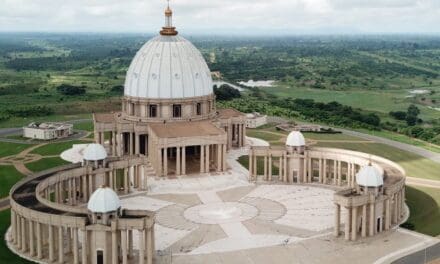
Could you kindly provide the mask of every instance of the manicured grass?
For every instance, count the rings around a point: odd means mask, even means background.
[[[278,135],[274,134],[271,132],[266,132],[261,130],[257,130],[249,129],[246,132],[247,136],[257,138],[268,141],[276,141],[283,137],[282,135]]]
[[[264,173],[264,158],[257,158],[257,174],[259,175],[263,175]],[[239,157],[238,161],[242,166],[248,170],[249,168],[249,156],[245,155],[247,156],[243,156]],[[278,175],[279,171],[279,170],[276,164],[275,165],[275,160],[273,160],[272,171],[272,175]]]
[[[74,141],[69,141],[57,143],[54,143],[42,146],[38,148],[33,150],[31,153],[40,155],[45,156],[59,155],[60,154],[64,151],[71,148],[73,144],[87,144],[91,142],[89,142],[78,140]]]
[[[19,144],[6,142],[0,142],[0,157],[3,157],[15,155],[30,147],[30,145],[23,144]]]
[[[26,167],[33,172],[38,172],[42,171],[56,167],[70,163],[66,161],[65,161],[60,158],[56,157],[53,158],[45,158],[38,161],[25,164]]]
[[[10,165],[6,165],[4,166],[0,166],[0,183],[1,181],[0,188],[0,198],[8,197],[10,188],[23,177],[24,177],[21,173],[16,170],[14,166]]]
[[[306,139],[318,140],[332,140],[339,141],[343,140],[352,141],[365,141],[364,139],[348,135],[344,134],[333,134],[317,133],[313,133],[305,132],[303,134]]]
[[[406,171],[407,176],[427,179],[440,180],[440,164],[415,154],[408,152],[386,145],[378,143],[355,143],[333,142],[319,142],[317,146],[339,148],[357,151],[359,151],[376,155],[386,158],[395,162],[402,166]]]
[[[440,146],[433,144],[420,140],[409,137],[405,135],[395,133],[388,131],[383,130],[381,131],[359,130],[360,132],[368,134],[385,138],[393,140],[399,142],[424,148],[431,151],[435,152],[440,153]]]
[[[7,248],[5,240],[5,236],[6,232],[10,225],[10,210],[3,210],[5,211],[0,211],[0,263],[19,264],[29,264],[33,263],[21,258],[17,255],[16,255]]]
[[[80,130],[92,132],[94,129],[94,125],[92,121],[88,121],[90,122],[86,122],[78,123],[74,124],[74,129],[76,130]]]
[[[410,216],[407,222],[413,224],[415,228],[415,231],[423,233],[428,235],[435,236],[440,235],[440,191],[437,189],[421,187],[406,187],[406,202],[410,209]]]

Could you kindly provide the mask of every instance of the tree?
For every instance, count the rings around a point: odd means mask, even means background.
[[[84,86],[74,86],[66,84],[61,84],[61,85],[57,87],[57,91],[63,94],[64,95],[71,96],[78,95],[82,95],[86,93],[86,87]]]
[[[214,85],[214,92],[216,96],[217,99],[221,101],[227,101],[231,100],[235,98],[240,98],[241,96],[240,92],[236,89],[228,85],[224,84],[217,88]]]
[[[407,113],[408,115],[412,115],[416,117],[420,114],[420,111],[417,106],[416,106],[412,104],[408,107]]]
[[[406,120],[407,114],[406,112],[401,111],[397,111],[395,112],[390,112],[389,115],[394,118],[398,120]]]

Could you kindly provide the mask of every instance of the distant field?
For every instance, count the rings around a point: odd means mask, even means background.
[[[64,165],[69,163],[65,161],[60,158],[56,157],[53,158],[44,158],[35,162],[33,162],[25,164],[26,167],[33,172],[38,172]]]
[[[407,186],[406,191],[406,203],[408,204],[410,211],[410,216],[407,222],[411,223],[415,225],[415,231],[423,233],[428,235],[435,236],[440,235],[440,191],[437,189],[421,187],[411,187]]]
[[[92,121],[88,122],[83,122],[74,124],[74,129],[77,130],[81,130],[91,132],[94,130],[94,125]]]
[[[6,197],[10,194],[9,193],[10,188],[24,176],[16,170],[14,166],[10,165],[0,165],[0,183],[1,181],[0,188],[0,198]]]
[[[30,145],[22,144],[11,143],[5,142],[0,142],[0,157],[3,157],[15,155],[30,147]]]

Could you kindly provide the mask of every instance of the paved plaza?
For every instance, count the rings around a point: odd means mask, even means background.
[[[336,190],[323,185],[314,184],[304,185],[255,185],[247,181],[247,171],[235,160],[247,150],[232,150],[228,158],[229,169],[227,173],[180,177],[173,179],[156,178],[149,181],[149,192],[136,194],[122,199],[123,208],[152,210],[156,212],[156,248],[158,252],[158,263],[321,263],[386,263],[403,253],[423,247],[432,242],[431,238],[401,229],[395,229],[375,237],[365,239],[355,242],[346,242],[341,238],[333,238],[334,213],[333,194]],[[343,209],[342,216],[346,213]]]

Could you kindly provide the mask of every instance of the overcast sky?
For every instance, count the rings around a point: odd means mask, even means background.
[[[362,33],[440,33],[440,0],[171,0],[175,24],[180,32],[187,33],[203,33],[268,34],[272,33],[283,34]],[[166,5],[166,0],[0,0],[0,31],[25,31],[98,32],[157,32],[163,24],[163,11]]]

